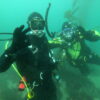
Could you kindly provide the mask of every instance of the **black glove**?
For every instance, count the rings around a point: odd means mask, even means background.
[[[28,28],[24,30],[22,29],[24,29],[24,25],[23,25],[19,27],[18,27],[14,30],[13,35],[12,47],[14,47],[16,51],[17,50],[27,47],[25,46],[28,46],[29,42],[27,39],[26,33],[31,29],[29,28]]]

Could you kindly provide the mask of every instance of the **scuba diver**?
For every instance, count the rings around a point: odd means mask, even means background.
[[[54,83],[52,79],[52,73],[53,71],[56,67],[56,63],[52,58],[48,41],[45,35],[46,35],[44,31],[45,24],[45,20],[43,18],[39,13],[35,12],[34,12],[28,17],[28,21],[27,21],[29,28],[25,29],[24,30],[24,25],[21,26],[16,28],[13,33],[13,39],[10,47],[1,55],[0,60],[0,72],[5,72],[10,67],[13,62],[16,62],[17,68],[20,73],[24,78],[26,81],[26,83],[30,90],[26,100],[57,100],[56,93],[56,88]]]
[[[64,22],[64,24],[62,26],[62,31],[58,37],[53,39],[54,40],[50,40],[49,43],[54,44],[55,44],[55,47],[59,47],[64,50],[65,51],[63,51],[65,55],[68,62],[73,66],[79,68],[80,72],[87,75],[89,72],[88,65],[87,65],[88,63],[100,65],[100,58],[97,54],[93,53],[87,45],[86,46],[85,40],[91,41],[95,41],[100,40],[100,33],[96,31],[92,31],[92,30],[87,31],[82,27],[75,24],[71,22]]]

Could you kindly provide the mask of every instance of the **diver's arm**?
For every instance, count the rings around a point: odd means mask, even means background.
[[[63,43],[63,42],[60,37],[58,37],[52,40],[50,40],[48,41],[50,49],[62,47]]]
[[[26,53],[29,49],[28,47],[20,49],[16,51],[15,48],[13,48],[12,46],[9,48],[1,55],[0,60],[0,72],[5,72],[8,68],[9,70],[9,68],[13,62],[17,60],[18,58],[19,57],[25,55]]]
[[[5,72],[11,65],[13,63],[15,59],[15,54],[14,54],[12,49],[10,48],[12,47],[9,48],[1,55],[0,60],[0,72]]]
[[[90,41],[95,41],[100,40],[100,33],[97,31],[87,31],[85,34],[85,38]]]
[[[27,49],[27,46],[30,44],[28,43],[30,42],[26,41],[26,37],[25,33],[26,33],[31,29],[28,28],[24,30],[23,31],[24,27],[23,25],[19,27],[14,30],[13,34],[13,38],[12,43],[10,47],[11,48],[9,48],[1,55],[0,60],[0,72],[3,72],[7,70],[16,59],[19,55],[23,55],[26,51],[25,49]]]
[[[93,31],[91,30],[87,31],[81,26],[79,26],[78,29],[80,33],[82,33],[83,38],[90,41],[95,41],[100,40],[100,33],[97,31]]]

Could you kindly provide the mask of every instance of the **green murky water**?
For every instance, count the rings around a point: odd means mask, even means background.
[[[79,21],[81,25],[85,27],[87,29],[93,29],[100,31],[100,0],[1,0],[0,3],[0,33],[5,32],[13,32],[14,28],[23,24],[27,27],[27,23],[26,22],[28,17],[30,13],[35,11],[39,12],[44,16],[45,16],[46,8],[48,7],[48,3],[51,3],[51,7],[48,20],[50,31],[54,32],[58,32],[61,31],[61,27],[62,23],[67,19],[65,17],[64,19],[65,12],[69,10],[72,10],[74,13],[75,18]],[[80,73],[76,68],[68,67],[64,66],[66,65],[66,60],[65,63],[61,64],[60,70],[59,73],[61,76],[62,80],[60,83],[56,83],[57,87],[58,100],[100,100],[100,65],[95,65],[89,64],[89,67],[91,71],[90,75],[87,77],[81,74]],[[3,73],[0,73],[0,100],[24,100],[25,93],[23,92],[18,91],[18,84],[20,79],[12,67],[9,70]],[[87,44],[93,51],[99,55],[100,55],[100,41],[98,41],[93,43],[87,42]],[[6,42],[0,41],[0,54],[2,54],[4,50]],[[5,38],[11,37],[13,36],[1,35],[0,34],[0,39]]]

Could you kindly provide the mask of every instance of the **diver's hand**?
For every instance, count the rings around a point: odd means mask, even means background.
[[[31,28],[24,29],[24,25],[20,25],[22,26],[16,28],[13,33],[13,37],[12,46],[16,48],[17,49],[25,48],[28,44],[28,43],[27,39],[26,34],[30,29]]]

